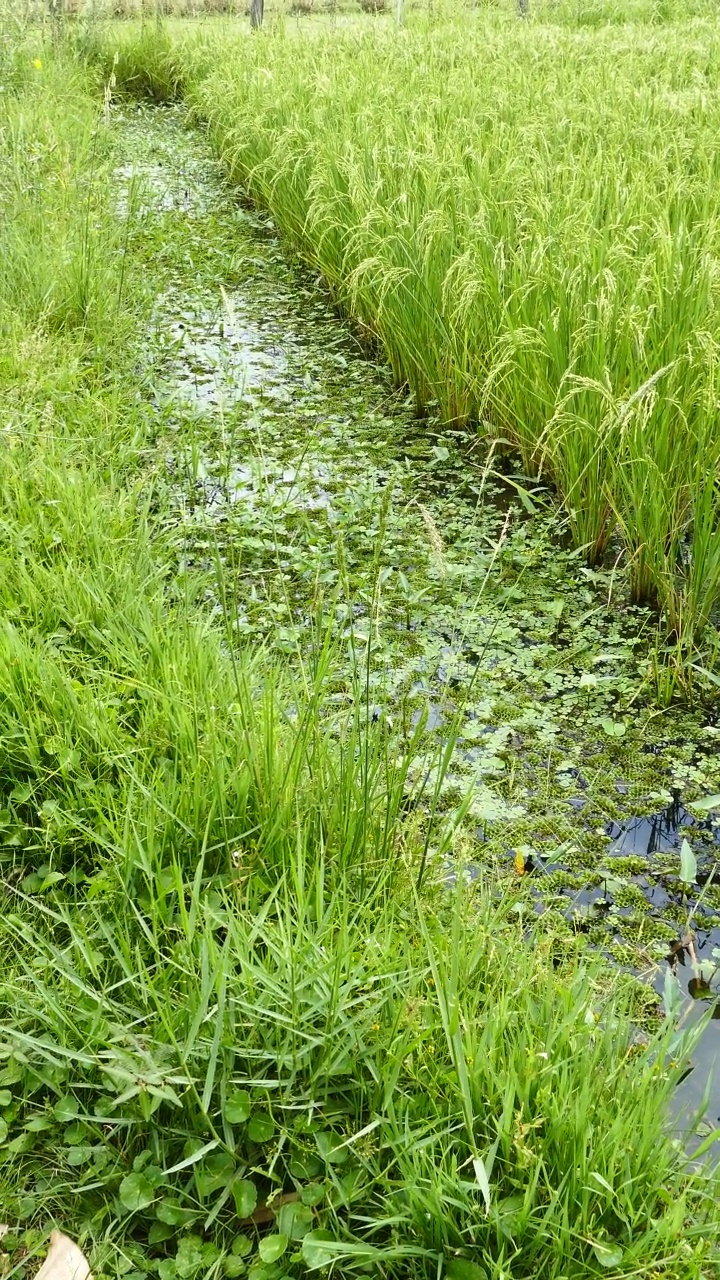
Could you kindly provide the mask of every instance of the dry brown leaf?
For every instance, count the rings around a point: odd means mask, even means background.
[[[9,1230],[8,1224],[4,1224],[0,1223],[0,1242],[4,1236]]]
[[[34,1280],[92,1280],[89,1264],[81,1250],[71,1239],[60,1232],[54,1231],[51,1236],[49,1253]]]

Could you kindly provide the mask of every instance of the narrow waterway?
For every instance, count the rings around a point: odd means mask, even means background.
[[[647,982],[662,991],[669,964],[679,979],[692,1020],[716,1005],[715,949],[720,943],[720,884],[715,883],[719,834],[714,810],[693,810],[693,802],[720,791],[717,728],[706,716],[658,711],[643,691],[652,626],[648,617],[627,605],[623,581],[613,569],[591,572],[566,544],[560,520],[542,492],[437,422],[417,420],[388,377],[336,315],[319,285],[286,256],[269,221],[226,188],[200,133],[186,128],[180,109],[122,109],[115,117],[123,153],[121,209],[138,250],[151,256],[160,281],[142,377],[157,420],[157,456],[167,495],[163,533],[180,574],[188,567],[207,582],[207,609],[229,611],[237,641],[269,640],[278,651],[294,652],[321,612],[354,651],[370,645],[372,715],[391,718],[400,735],[424,716],[429,736],[458,735],[452,764],[442,788],[448,810],[472,787],[464,875],[471,879],[485,868],[510,884],[529,925],[554,931],[560,945],[581,933]],[[718,1044],[716,1025],[710,1025],[683,1091],[690,1103],[701,1097]],[[681,841],[689,841],[698,864],[692,885],[681,877]],[[711,1085],[709,1121],[720,1120],[720,1080]],[[435,875],[452,879],[458,868],[435,866]]]

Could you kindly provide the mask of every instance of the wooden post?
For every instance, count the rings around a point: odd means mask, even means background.
[[[251,29],[256,30],[262,26],[264,14],[264,0],[251,0],[250,17]]]

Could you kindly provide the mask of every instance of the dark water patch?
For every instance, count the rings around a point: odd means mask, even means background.
[[[714,893],[710,901],[706,891],[713,886],[720,870],[720,822],[711,816],[697,817],[676,794],[663,809],[620,822],[608,821],[605,830],[610,840],[605,857],[610,868],[597,887],[573,894],[569,917],[588,932],[599,919],[613,915],[613,926],[635,910],[633,905],[622,906],[624,890],[631,887],[640,893],[654,918],[674,924],[675,935],[655,950],[655,959],[638,954],[636,971],[644,971],[660,997],[666,997],[669,973],[676,982],[684,1000],[683,1026],[691,1027],[710,1018],[710,1022],[695,1054],[692,1067],[679,1089],[675,1100],[679,1125],[692,1114],[707,1092],[710,1120],[720,1124],[720,1074],[715,1070],[720,1050],[717,1023],[720,1019],[720,895]],[[690,845],[698,868],[691,883],[681,878],[681,848],[684,840]],[[647,867],[645,874],[613,875],[613,862],[640,857]]]
[[[609,850],[609,854],[640,854],[649,858],[656,854],[678,849],[683,836],[693,836],[701,848],[716,849],[720,855],[720,825],[714,823],[711,818],[698,819],[683,805],[679,797],[674,797],[670,803],[658,812],[633,818],[623,824],[610,821],[605,829],[613,842]]]

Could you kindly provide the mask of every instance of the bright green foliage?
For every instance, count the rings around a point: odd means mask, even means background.
[[[343,719],[341,749],[332,755],[298,749],[304,728],[316,715],[331,657],[321,645],[311,661],[316,693],[243,655],[230,663],[222,652],[226,637],[192,606],[193,584],[170,580],[153,516],[154,477],[146,472],[152,418],[135,380],[137,346],[148,301],[127,268],[127,231],[112,213],[111,140],[96,101],[88,96],[71,65],[45,61],[20,98],[9,98],[1,128],[7,151],[0,158],[0,197],[5,199],[9,230],[0,283],[4,428],[0,437],[0,764],[2,845],[20,865],[28,854],[39,868],[25,887],[37,891],[73,868],[84,872],[102,855],[124,862],[129,875],[150,856],[161,864],[169,853],[193,866],[202,855],[210,868],[226,866],[236,849],[268,871],[294,840],[294,820],[306,810],[303,795],[312,778],[306,833],[328,850],[364,857],[377,839],[374,857],[382,858],[402,793],[404,765],[393,768],[395,798],[377,819],[369,799],[387,784],[385,745],[380,735],[371,751],[359,753],[359,711]],[[121,289],[132,288],[141,328],[133,333]],[[288,734],[285,707],[305,705],[298,733]],[[322,822],[314,818],[319,788],[327,790]],[[361,754],[362,766],[352,777],[347,765]],[[335,742],[339,724],[328,722],[325,733]]]
[[[88,344],[118,318],[120,279],[112,254],[120,247],[119,227],[101,220],[108,149],[105,133],[97,128],[97,106],[85,95],[86,79],[71,67],[59,68],[32,53],[43,52],[42,46],[27,41],[4,71],[10,82],[4,89],[23,86],[21,105],[12,94],[0,114],[0,209],[3,263],[0,288],[2,346],[0,370],[11,370],[20,321],[30,325],[39,320],[46,338],[55,333],[82,329]],[[71,110],[53,113],[50,103],[74,84],[77,90]],[[76,183],[80,171],[86,180],[81,191]]]
[[[137,376],[150,302],[139,276],[152,274],[123,219],[101,100],[65,60],[39,52],[42,91],[26,66],[0,106],[2,198],[13,213],[3,288],[0,686],[2,819],[0,943],[0,1205],[11,1230],[0,1243],[12,1274],[28,1269],[51,1221],[83,1239],[97,1276],[183,1280],[222,1275],[274,1280],[332,1266],[334,1275],[505,1280],[583,1278],[609,1273],[706,1280],[717,1259],[716,1179],[692,1170],[666,1131],[666,1107],[688,1049],[671,1026],[645,1048],[635,1037],[628,983],[610,984],[601,958],[578,962],[579,949],[527,933],[511,891],[499,897],[495,880],[448,892],[440,837],[408,776],[418,742],[408,738],[404,757],[363,711],[361,677],[338,671],[333,644],[321,626],[293,666],[241,651],[231,631],[211,619],[194,575],[173,573],[157,504],[155,426]],[[414,888],[429,847],[434,854],[420,902]],[[34,137],[44,181],[31,183]]]

